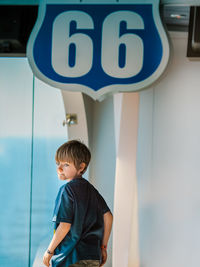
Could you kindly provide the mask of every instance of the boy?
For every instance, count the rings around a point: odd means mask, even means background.
[[[95,188],[86,180],[82,176],[86,170],[90,161],[91,155],[87,147],[82,143],[76,140],[73,140],[63,144],[57,151],[55,158],[57,165],[57,172],[59,179],[67,181],[67,183],[60,188],[56,200],[53,219],[55,223],[55,233],[43,257],[43,262],[46,266],[50,266],[50,259],[53,267],[93,267],[102,266],[105,264],[107,257],[107,253],[106,249],[112,226],[112,215],[105,201]]]

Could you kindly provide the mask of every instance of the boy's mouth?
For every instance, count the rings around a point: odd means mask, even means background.
[[[59,179],[63,180],[67,179],[66,178],[64,174],[58,174]]]
[[[64,177],[65,175],[61,173],[58,173],[58,176],[60,176]]]

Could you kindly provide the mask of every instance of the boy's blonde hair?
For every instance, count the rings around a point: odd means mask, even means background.
[[[80,141],[76,140],[72,140],[65,143],[58,148],[56,152],[55,158],[56,162],[65,161],[69,162],[74,164],[77,170],[79,169],[81,163],[85,163],[86,164],[85,168],[82,172],[82,173],[85,172],[89,164],[91,158],[91,154],[87,146]]]

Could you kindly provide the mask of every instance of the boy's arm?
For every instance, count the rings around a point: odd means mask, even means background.
[[[48,248],[43,257],[43,262],[46,266],[50,266],[50,261],[52,256],[53,256],[55,248],[57,247],[67,234],[70,231],[71,225],[70,223],[61,222],[57,228],[53,237],[48,247]]]
[[[102,241],[101,251],[102,253],[102,261],[100,266],[103,266],[105,263],[107,259],[107,249],[106,251],[107,246],[111,231],[112,228],[113,216],[110,211],[104,214],[104,233]]]

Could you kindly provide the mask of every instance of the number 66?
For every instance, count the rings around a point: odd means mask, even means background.
[[[116,11],[107,16],[103,22],[102,31],[101,63],[104,71],[109,76],[117,78],[127,78],[135,76],[141,70],[143,63],[143,40],[137,35],[132,33],[128,33],[120,35],[120,26],[122,22],[126,23],[127,30],[134,29],[144,29],[144,24],[142,18],[137,13],[129,11]],[[59,75],[66,77],[80,77],[86,74],[91,70],[93,61],[93,41],[90,36],[84,33],[76,33],[70,34],[70,28],[71,22],[75,22],[77,31],[79,29],[83,30],[94,29],[94,24],[90,15],[82,11],[66,11],[57,16],[53,24],[52,45],[52,66]],[[74,49],[74,64],[70,66],[69,59],[70,50],[73,45]],[[120,47],[122,44],[124,48],[124,55],[120,55]],[[123,62],[124,62],[123,66],[120,66],[120,56],[124,57]]]

